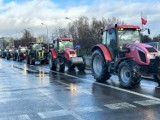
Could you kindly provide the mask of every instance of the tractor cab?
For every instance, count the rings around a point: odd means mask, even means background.
[[[63,52],[66,48],[70,48],[73,49],[73,39],[71,38],[58,38],[54,40],[53,39],[54,48],[57,52],[62,53],[63,53]]]
[[[147,45],[141,42],[140,32],[141,30],[139,26],[128,25],[124,25],[120,26],[115,25],[114,27],[104,29],[103,34],[103,39],[102,44],[98,44],[93,47],[92,52],[92,61],[91,65],[92,73],[97,82],[104,82],[110,78],[113,73],[118,75],[120,84],[123,87],[128,88],[132,88],[138,84],[139,84],[142,77],[142,76],[146,76],[148,77],[152,76],[156,82],[160,85],[160,58],[159,53],[157,49],[150,45]],[[146,30],[148,30],[148,35],[150,32],[148,28],[146,28],[141,31]]]
[[[126,25],[122,25],[124,26],[117,26],[110,28],[106,28],[103,33],[103,39],[102,43],[108,47],[108,48],[111,53],[113,59],[117,58],[117,57],[119,58],[123,57],[126,52],[129,52],[129,50],[130,49],[126,48],[126,44],[131,43],[140,43],[141,38],[140,33],[140,27],[138,26]]]
[[[73,39],[71,38],[58,38],[54,40],[53,39],[54,48],[50,49],[49,61],[49,65],[51,70],[55,70],[59,72],[64,72],[65,68],[65,66],[67,66],[69,70],[73,70],[76,66],[77,67],[79,71],[84,71],[86,64],[84,59],[83,56],[78,56],[76,50],[74,50],[73,43]]]

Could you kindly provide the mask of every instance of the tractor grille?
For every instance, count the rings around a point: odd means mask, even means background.
[[[141,51],[138,50],[139,55],[141,60],[142,61],[146,63],[146,59],[145,54]]]
[[[157,50],[156,49],[152,47],[145,48],[149,51],[147,52],[157,52]]]
[[[75,54],[75,52],[74,51],[70,51],[70,54]]]

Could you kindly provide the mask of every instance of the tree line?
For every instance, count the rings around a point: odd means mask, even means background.
[[[106,26],[108,27],[113,26],[116,24],[120,25],[124,25],[126,24],[125,21],[119,19],[115,17],[105,18],[98,19],[93,17],[93,18],[90,19],[86,16],[80,16],[78,19],[74,20],[70,20],[66,28],[64,28],[54,29],[56,30],[52,33],[56,33],[55,37],[72,37],[74,40],[74,45],[80,45],[81,47],[80,52],[83,54],[90,54],[91,52],[92,47],[97,44],[102,42],[101,28]],[[22,46],[27,46],[29,42],[36,42],[38,38],[36,38],[31,34],[29,30],[25,29],[21,38],[12,40],[15,47]],[[160,38],[160,35],[153,37],[153,39],[146,35],[141,34],[142,42],[152,42],[154,41],[159,42]],[[52,40],[54,39],[53,37]]]

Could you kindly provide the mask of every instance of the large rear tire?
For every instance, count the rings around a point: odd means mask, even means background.
[[[121,86],[125,88],[130,89],[134,87],[140,83],[141,75],[139,71],[136,63],[132,61],[128,60],[129,61],[125,61],[121,63],[120,63],[118,71],[118,75],[120,83]]]
[[[50,70],[54,70],[55,72],[56,68],[55,61],[54,60],[51,53],[49,53],[49,66]]]
[[[64,72],[65,68],[65,66],[64,62],[62,58],[57,58],[56,61],[56,71],[59,72]]]
[[[104,82],[110,78],[111,76],[108,71],[108,67],[107,66],[106,61],[101,51],[99,50],[95,50],[92,55],[92,59],[91,66],[92,74],[98,83],[99,82]]]

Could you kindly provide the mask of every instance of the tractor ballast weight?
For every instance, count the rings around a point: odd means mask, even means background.
[[[73,39],[71,38],[58,38],[53,41],[54,47],[55,48],[50,49],[49,62],[50,68],[51,70],[55,70],[59,72],[63,72],[65,70],[65,66],[67,66],[70,70],[75,68],[76,67],[79,69],[77,70],[84,71],[86,64],[84,58],[81,56],[77,56],[77,54],[75,50],[73,48]]]
[[[153,47],[152,46],[141,43],[140,31],[141,31],[140,27],[139,26],[127,25],[123,25],[121,26],[117,26],[109,28],[105,28],[103,32],[103,37],[102,44],[95,45],[92,50],[92,61],[91,65],[92,69],[92,73],[95,79],[99,82],[104,82],[109,79],[112,73],[116,73],[118,75],[120,83],[121,86],[127,88],[132,88],[138,84],[139,84],[142,76],[148,76],[155,75],[160,76],[160,57],[158,51]],[[160,79],[156,79],[155,81],[160,85]]]

